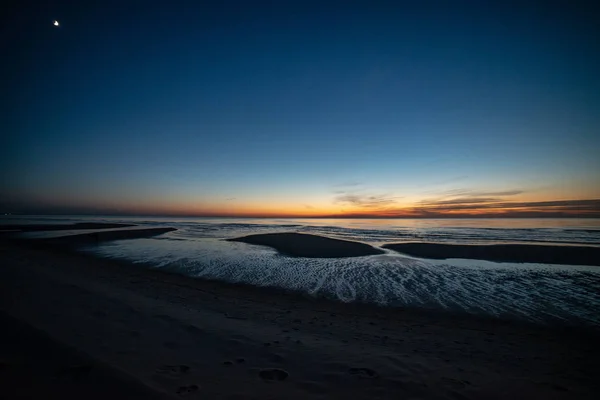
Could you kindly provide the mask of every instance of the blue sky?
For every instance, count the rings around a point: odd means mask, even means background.
[[[6,28],[11,64],[5,73],[9,82],[8,127],[2,160],[4,209],[11,211],[68,211],[245,215],[374,214],[417,208],[453,189],[463,193],[520,191],[518,195],[490,197],[499,203],[587,200],[600,199],[600,108],[599,57],[594,47],[600,34],[584,3],[570,2],[321,2],[299,1],[275,2],[103,2],[93,5],[59,1],[22,8]],[[340,201],[340,187],[353,182],[344,192],[351,195],[384,199],[385,207]],[[54,18],[61,22],[59,29],[51,25]]]

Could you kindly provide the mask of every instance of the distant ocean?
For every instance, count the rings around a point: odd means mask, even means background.
[[[377,246],[387,243],[415,241],[424,242],[474,244],[504,243],[569,244],[600,246],[600,219],[260,219],[238,218],[194,218],[51,216],[5,216],[0,219],[1,224],[97,222],[132,223],[148,227],[172,226],[179,230],[153,238],[115,241],[84,249],[97,255],[131,261],[152,268],[159,268],[191,276],[279,288],[350,302],[365,302],[397,307],[443,309],[455,312],[489,315],[547,323],[600,325],[600,267],[539,264],[502,263],[463,259],[433,260],[414,258],[387,250],[385,254],[365,257],[330,259],[296,258],[282,255],[270,248],[222,240],[250,234],[273,232],[300,232],[362,242]],[[55,236],[78,232],[55,231],[50,233],[27,233],[28,236]]]

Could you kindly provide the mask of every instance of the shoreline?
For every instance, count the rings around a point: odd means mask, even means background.
[[[523,244],[464,245],[458,244],[449,244],[418,242],[386,244],[381,247],[411,256],[432,259],[447,259],[451,258],[481,260],[499,262],[530,263],[600,266],[600,247],[582,246]]]
[[[62,248],[40,247],[29,242],[0,241],[2,265],[0,310],[44,332],[58,342],[66,343],[104,364],[116,367],[158,392],[174,395],[195,385],[198,398],[258,397],[263,398],[387,398],[393,396],[429,398],[486,398],[511,399],[516,397],[575,398],[592,398],[599,388],[592,373],[595,360],[591,355],[597,343],[598,330],[589,327],[545,326],[531,323],[423,310],[391,309],[366,304],[347,304],[240,285],[191,278],[130,263],[104,259]],[[262,377],[262,371],[277,367],[290,375],[285,381],[271,382]]]
[[[133,224],[111,223],[81,222],[77,223],[65,224],[4,224],[0,225],[0,231],[32,232],[43,231],[77,230],[92,229],[109,229],[133,227],[138,225]]]
[[[178,230],[175,228],[165,227],[167,228],[145,228],[117,230],[100,230],[96,232],[78,234],[46,238],[15,238],[14,240],[25,243],[29,242],[34,244],[38,244],[42,246],[48,246],[49,248],[61,246],[75,248],[82,246],[91,245],[109,241],[143,238],[151,237]]]

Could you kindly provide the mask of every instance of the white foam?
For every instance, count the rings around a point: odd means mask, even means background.
[[[600,305],[600,268],[580,266],[563,266],[536,264],[514,264],[467,260],[426,261],[389,253],[375,256],[338,259],[293,258],[281,255],[270,248],[208,238],[197,240],[163,240],[156,237],[107,243],[89,250],[105,256],[146,263],[192,276],[295,290],[317,296],[325,296],[348,302],[352,301],[369,302],[394,306],[409,306],[457,310],[472,313],[483,313],[491,315],[508,315],[535,321],[562,321],[600,325],[600,315],[596,312]]]

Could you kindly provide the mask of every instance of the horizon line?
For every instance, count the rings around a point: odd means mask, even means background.
[[[366,215],[334,215],[312,216],[301,216],[255,215],[251,216],[237,215],[193,215],[187,214],[183,215],[169,214],[135,214],[123,213],[124,214],[97,213],[1,213],[0,217],[73,217],[77,216],[86,217],[128,217],[135,218],[148,217],[171,218],[212,218],[216,219],[220,218],[243,219],[358,219],[460,219],[600,219],[600,215],[495,215],[466,215],[412,216],[388,216]]]

